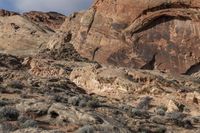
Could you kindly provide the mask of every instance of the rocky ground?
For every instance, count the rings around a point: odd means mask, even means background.
[[[189,133],[200,133],[200,57],[199,53],[200,47],[200,31],[199,27],[200,17],[200,5],[198,0],[113,0],[95,0],[93,6],[86,11],[74,13],[67,17],[61,14],[53,12],[46,13],[34,11],[21,14],[4,10],[0,10],[0,133],[94,133]]]
[[[141,70],[131,69],[120,67],[114,67],[101,65],[83,58],[75,51],[69,42],[57,49],[51,50],[42,50],[38,55],[30,57],[18,57],[6,54],[0,54],[0,120],[0,132],[5,133],[9,132],[18,133],[46,133],[75,132],[79,133],[106,132],[122,132],[126,133],[131,132],[161,133],[170,132],[192,132],[196,133],[200,131],[200,79],[189,76],[175,76],[157,71]]]

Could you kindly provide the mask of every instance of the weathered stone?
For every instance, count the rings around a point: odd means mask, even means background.
[[[48,109],[50,106],[51,105],[45,102],[41,102],[33,99],[27,99],[25,100],[20,103],[16,105],[16,108],[20,111],[25,113],[29,113],[35,116],[41,116],[47,114]]]
[[[121,70],[105,68],[95,69],[95,66],[87,66],[85,67],[74,69],[70,75],[70,79],[74,82],[81,87],[85,88],[87,90],[91,93],[91,92],[99,94],[104,95],[112,94],[111,97],[119,98],[120,96],[129,92],[129,90],[132,91],[136,89],[138,87],[136,83],[132,82],[127,76],[126,78],[126,74],[121,68]]]
[[[198,0],[174,0],[158,0],[154,1],[150,0],[132,0],[118,1],[112,0],[106,1],[96,0],[91,8],[84,13],[82,17],[78,16],[70,19],[70,21],[66,20],[61,29],[62,31],[69,30],[73,33],[72,42],[79,53],[85,57],[106,64],[110,64],[118,66],[122,66],[146,69],[156,69],[173,73],[174,74],[184,74],[182,73],[191,74],[197,72],[199,69],[200,56],[199,51],[200,42],[199,37],[199,17],[200,13],[199,11],[200,5]],[[79,30],[74,30],[74,25],[76,25]],[[78,24],[70,24],[73,22]],[[62,28],[67,26],[67,29]],[[78,19],[81,22],[77,22]]]
[[[176,103],[172,100],[170,100],[167,106],[167,112],[175,112],[179,111],[179,108],[178,108]]]
[[[47,44],[48,48],[52,50],[55,49],[59,49],[63,46],[62,45],[71,41],[72,33],[71,35],[69,31],[69,33],[57,32],[57,33],[53,35]]]
[[[65,20],[65,16],[59,13],[55,12],[42,12],[36,11],[33,11],[25,13],[24,12],[23,16],[34,22],[38,24],[43,25],[53,30],[55,30],[59,28],[60,28],[60,27],[64,21]]]
[[[48,113],[51,118],[57,119],[58,122],[62,122],[66,121],[66,122],[70,121],[69,122],[82,124],[87,123],[95,123],[97,122],[95,118],[92,116],[86,113],[80,111],[73,107],[68,107],[63,104],[59,103],[55,103],[49,108]]]
[[[32,74],[37,75],[35,76],[48,77],[55,77],[61,75],[66,75],[67,73],[64,69],[63,67],[57,67],[54,65],[50,63],[53,61],[49,60],[37,59],[32,59],[30,60],[29,60],[27,65],[30,66],[29,72]]]
[[[196,93],[188,93],[186,96],[186,101],[197,104],[199,104],[199,98],[197,98],[198,94],[199,93],[194,94]],[[196,97],[196,95],[197,95],[197,96]]]
[[[94,10],[93,8],[85,12],[82,18],[81,19],[80,23],[84,26],[88,28],[90,27],[93,22],[95,14],[95,8]]]
[[[50,30],[47,28],[41,25],[37,25],[34,23],[28,20],[24,17],[20,15],[13,15],[15,16],[0,17],[0,52],[3,53],[7,53],[17,55],[32,55],[36,54],[39,50],[41,48],[43,48],[47,45],[45,45],[48,40],[49,37],[53,34],[52,30]]]

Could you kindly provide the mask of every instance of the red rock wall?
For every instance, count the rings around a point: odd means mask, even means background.
[[[198,64],[200,61],[200,28],[199,30],[200,22],[200,2],[197,0],[122,0],[97,0],[89,10],[85,12],[81,18],[73,18],[81,20],[79,30],[73,32],[74,37],[72,41],[77,50],[84,56],[102,63],[120,66],[148,69],[158,69],[164,71],[181,74],[192,70],[194,65],[198,69]]]

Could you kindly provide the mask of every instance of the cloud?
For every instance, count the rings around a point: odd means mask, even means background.
[[[91,5],[93,0],[12,0],[12,3],[16,10],[23,12],[34,10],[41,11],[55,11],[66,14],[72,13],[72,12],[81,10],[86,9]]]

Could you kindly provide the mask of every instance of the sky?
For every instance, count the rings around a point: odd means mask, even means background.
[[[76,11],[87,9],[92,3],[93,0],[0,0],[0,9],[5,9],[13,11],[21,12],[34,11],[46,11],[44,12],[51,11],[55,11],[64,14],[68,15]]]

